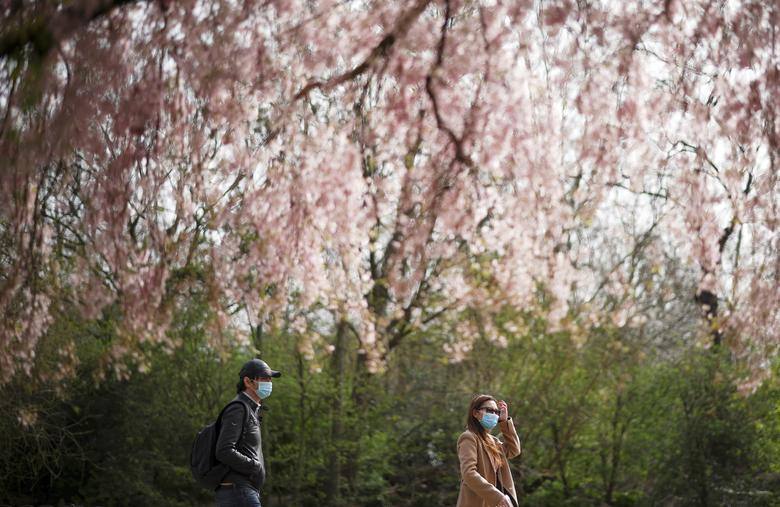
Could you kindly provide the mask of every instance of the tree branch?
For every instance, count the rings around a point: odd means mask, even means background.
[[[426,78],[425,86],[427,94],[431,100],[437,127],[445,133],[453,144],[455,149],[455,159],[469,168],[473,168],[474,164],[465,152],[463,148],[463,142],[445,122],[442,118],[437,97],[433,85],[434,77],[443,62],[443,57],[446,44],[446,38],[448,26],[451,20],[450,4],[449,0],[445,1],[445,13],[444,20],[441,27],[441,34],[437,48],[437,54],[436,61],[433,68]]]
[[[305,97],[312,91],[316,89],[326,91],[346,82],[351,81],[368,71],[377,61],[387,57],[397,41],[402,38],[431,1],[429,0],[419,0],[414,7],[398,19],[392,31],[388,33],[363,61],[349,71],[326,80],[318,80],[309,83],[293,96],[293,102]]]

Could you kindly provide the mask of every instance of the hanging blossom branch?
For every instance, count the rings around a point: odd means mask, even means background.
[[[455,159],[469,168],[474,169],[474,164],[464,150],[462,139],[457,136],[450,126],[448,126],[442,117],[439,104],[436,93],[434,89],[434,79],[436,79],[437,73],[442,66],[446,44],[447,34],[448,27],[452,21],[450,0],[445,0],[445,6],[444,17],[441,28],[441,33],[436,50],[436,59],[432,70],[426,77],[425,84],[425,88],[432,104],[437,126],[440,130],[444,131],[453,145],[455,150]]]
[[[362,62],[349,71],[326,80],[310,82],[294,95],[293,100],[296,101],[307,96],[312,91],[317,89],[327,91],[339,85],[352,81],[371,69],[379,61],[389,56],[394,45],[406,35],[413,24],[431,2],[431,0],[418,0],[416,4],[397,20],[393,28],[380,42]]]

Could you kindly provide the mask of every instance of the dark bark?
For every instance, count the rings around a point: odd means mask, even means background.
[[[331,429],[330,439],[332,451],[329,457],[326,485],[326,494],[332,505],[340,505],[340,498],[342,467],[341,451],[340,446],[344,436],[343,414],[344,410],[344,400],[343,395],[346,376],[346,352],[348,324],[343,320],[338,323],[336,334],[335,347],[332,358],[335,392],[332,408]]]

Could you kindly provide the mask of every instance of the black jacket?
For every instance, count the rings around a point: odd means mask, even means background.
[[[226,482],[247,485],[259,491],[265,480],[265,469],[261,443],[260,423],[262,419],[262,408],[243,392],[235,397],[233,401],[239,401],[243,403],[247,410],[239,404],[234,404],[228,407],[223,414],[221,425],[216,447],[216,458],[231,469],[221,482]]]

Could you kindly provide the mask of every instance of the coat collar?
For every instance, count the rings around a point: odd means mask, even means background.
[[[246,394],[247,393],[243,391],[237,396],[247,403],[254,413],[258,413],[258,409],[261,405],[254,401],[250,396]]]

